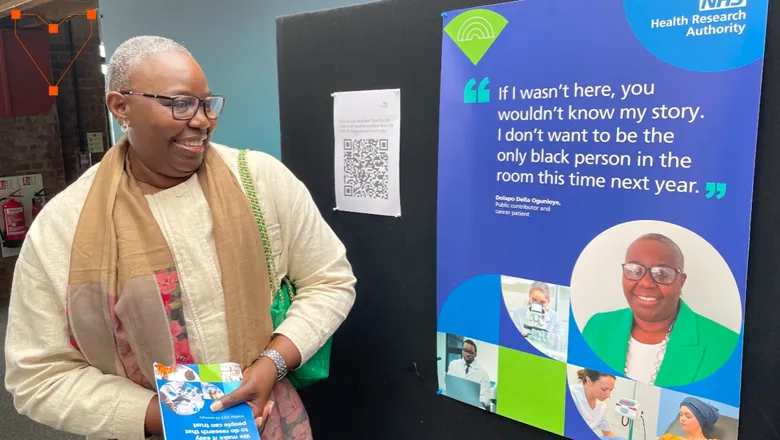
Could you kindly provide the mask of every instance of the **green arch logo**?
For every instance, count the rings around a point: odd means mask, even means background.
[[[447,34],[470,60],[476,66],[502,32],[508,22],[503,16],[493,11],[485,9],[475,9],[464,12],[453,19],[444,29]]]

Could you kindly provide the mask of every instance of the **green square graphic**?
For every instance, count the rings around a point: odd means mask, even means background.
[[[558,361],[533,355],[499,346],[497,393],[497,414],[561,435],[564,433],[566,386],[566,364]]]
[[[219,364],[205,364],[199,366],[199,370],[201,382],[222,382],[221,365]]]

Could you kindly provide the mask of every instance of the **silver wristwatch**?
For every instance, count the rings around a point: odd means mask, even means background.
[[[265,349],[259,357],[264,357],[268,358],[273,361],[277,369],[277,381],[281,380],[287,375],[288,371],[286,364],[283,358],[278,351],[271,349]]]

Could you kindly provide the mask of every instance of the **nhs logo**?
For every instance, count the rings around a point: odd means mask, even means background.
[[[746,7],[747,5],[747,0],[699,0],[699,11],[710,11],[726,9]]]

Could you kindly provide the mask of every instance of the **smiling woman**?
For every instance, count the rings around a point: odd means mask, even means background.
[[[109,68],[107,104],[127,135],[127,139],[134,148],[130,149],[128,160],[141,176],[142,187],[149,189],[169,187],[173,184],[181,183],[197,169],[203,160],[203,153],[224,107],[224,97],[213,97],[205,77],[196,62],[189,53],[181,48],[173,48],[145,56],[142,63],[136,62],[136,67],[130,71]],[[118,56],[117,67],[122,64],[123,56],[131,58],[132,54],[117,51],[112,61]]]
[[[153,365],[238,363],[244,371],[242,386],[213,403],[211,409],[217,412],[245,401],[252,409],[264,440],[312,439],[308,416],[287,372],[302,367],[320,351],[347,316],[355,300],[355,279],[343,245],[324,221],[305,186],[277,160],[261,152],[243,152],[210,142],[226,100],[211,92],[203,72],[185,47],[162,37],[136,37],[119,46],[108,66],[107,105],[126,135],[106,153],[104,159],[46,205],[31,228],[19,257],[12,289],[6,345],[6,388],[12,393],[17,411],[43,424],[94,439],[137,440],[162,437],[161,414],[155,387]],[[271,304],[284,290],[295,298],[281,324],[271,319]],[[249,202],[247,192],[259,200]]]
[[[660,386],[681,386],[704,379],[718,370],[728,361],[738,342],[742,308],[736,283],[727,264],[712,246],[692,232],[668,223],[640,221],[616,226],[596,237],[580,255],[572,276],[572,309],[585,341],[592,351],[615,372],[640,382]]]

